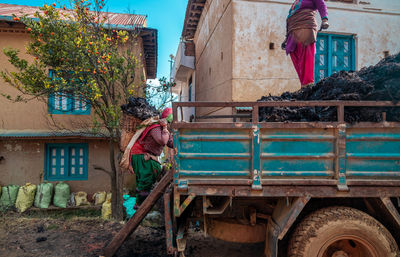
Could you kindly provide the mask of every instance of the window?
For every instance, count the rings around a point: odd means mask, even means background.
[[[59,180],[88,180],[88,144],[84,143],[78,144],[72,144],[66,143],[64,144],[46,144],[45,149],[45,179],[50,181]]]
[[[90,115],[90,104],[83,100],[80,96],[76,95],[69,94],[61,92],[56,92],[49,95],[49,100],[48,105],[49,113],[54,114],[64,114],[85,115]],[[54,75],[54,71],[50,70],[48,75],[52,78]]]
[[[324,78],[342,70],[348,71],[351,70],[355,70],[355,43],[354,36],[350,35],[342,35],[319,33],[317,37],[316,47],[315,64],[315,82],[317,82]]]

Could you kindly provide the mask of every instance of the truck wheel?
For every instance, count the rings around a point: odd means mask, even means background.
[[[296,228],[291,237],[288,250],[288,257],[384,257],[393,257],[400,256],[399,250],[395,241],[387,229],[380,223],[372,217],[363,212],[356,209],[345,207],[329,207],[315,212],[306,217]]]

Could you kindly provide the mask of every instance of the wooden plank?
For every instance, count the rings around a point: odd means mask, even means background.
[[[126,224],[116,235],[111,242],[104,250],[104,256],[108,257],[112,257],[115,253],[120,247],[127,238],[133,233],[140,223],[145,217],[152,208],[156,202],[163,194],[166,188],[170,185],[172,178],[173,171],[174,170],[170,169],[156,186],[145,200],[137,211],[134,215]]]

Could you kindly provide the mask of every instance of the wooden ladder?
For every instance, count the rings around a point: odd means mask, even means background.
[[[119,232],[115,236],[111,242],[104,250],[104,257],[112,257],[115,253],[129,236],[134,232],[140,223],[145,217],[152,208],[159,198],[162,196],[166,189],[170,184],[172,179],[173,169],[169,169],[160,181],[151,192],[145,200],[140,206],[136,213],[133,216]]]

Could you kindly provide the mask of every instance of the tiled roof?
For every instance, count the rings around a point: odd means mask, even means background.
[[[120,13],[103,12],[103,14],[107,16],[108,19],[107,24],[113,25],[117,27],[124,28],[133,27],[131,26],[138,27],[147,27],[147,16],[143,15]],[[0,19],[4,19],[8,17],[12,17],[13,14],[18,15],[26,14],[29,18],[34,18],[34,14],[38,11],[40,12],[38,7],[20,5],[6,4],[0,4]],[[64,12],[71,12],[71,10],[61,10]]]

